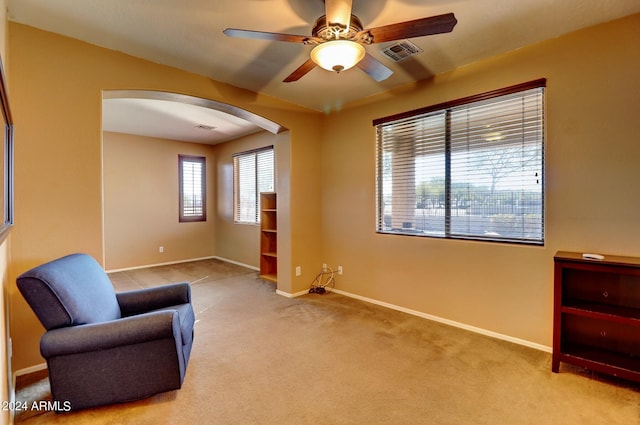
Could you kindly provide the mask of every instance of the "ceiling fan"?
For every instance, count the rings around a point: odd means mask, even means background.
[[[228,28],[223,31],[226,36],[298,43],[315,46],[311,52],[309,59],[282,81],[291,82],[298,80],[317,66],[337,73],[356,66],[378,82],[389,77],[393,72],[382,63],[366,52],[364,45],[443,33],[451,32],[457,22],[453,13],[418,19],[368,29],[364,29],[360,19],[352,13],[352,0],[325,0],[325,14],[316,20],[311,36],[278,33]]]

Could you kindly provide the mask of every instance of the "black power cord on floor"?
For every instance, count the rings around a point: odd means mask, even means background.
[[[312,282],[309,291],[309,293],[325,294],[335,287],[334,271],[329,267],[321,269],[323,270],[319,273],[318,273]]]

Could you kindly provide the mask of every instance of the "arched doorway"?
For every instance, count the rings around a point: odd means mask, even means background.
[[[174,93],[144,90],[112,90],[103,92],[103,219],[104,263],[107,270],[117,270],[218,256],[224,259],[253,267],[258,267],[258,261],[248,260],[236,252],[255,252],[258,257],[258,229],[233,225],[230,213],[233,187],[227,158],[230,150],[265,144],[273,144],[276,155],[276,192],[288,191],[290,139],[287,129],[270,120],[232,105],[197,97]],[[215,187],[210,191],[207,224],[179,223],[173,209],[177,200],[176,182],[177,178],[177,155],[179,153],[207,156],[207,179]],[[283,245],[283,258],[277,261],[290,262],[287,257],[289,241],[279,239],[278,243]],[[229,240],[241,245],[235,252],[216,248],[228,246]],[[283,193],[278,208],[288,210],[288,193]],[[280,226],[286,231],[288,222]]]

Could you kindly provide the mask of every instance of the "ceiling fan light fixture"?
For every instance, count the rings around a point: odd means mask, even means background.
[[[340,72],[351,68],[364,58],[366,52],[364,47],[360,44],[356,42],[348,40],[331,40],[318,45],[311,51],[311,59],[319,66],[330,71]]]

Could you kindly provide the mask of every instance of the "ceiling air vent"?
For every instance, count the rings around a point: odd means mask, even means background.
[[[404,40],[387,47],[381,52],[395,62],[399,62],[407,58],[422,52],[420,48],[408,40]]]
[[[215,129],[216,128],[215,126],[211,126],[202,124],[198,124],[197,126],[196,124],[196,128],[208,131],[211,131]]]

